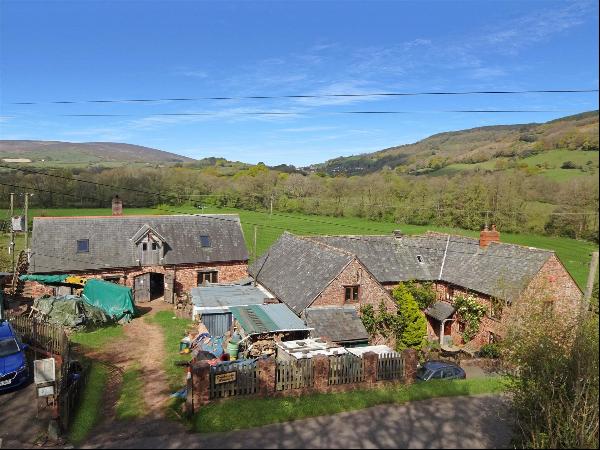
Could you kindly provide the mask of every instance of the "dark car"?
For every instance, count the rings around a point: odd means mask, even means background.
[[[417,379],[421,381],[426,381],[438,379],[465,379],[466,377],[465,371],[457,365],[449,362],[439,361],[429,361],[421,365],[417,370]]]
[[[15,331],[9,322],[0,320],[0,391],[1,391],[21,386],[29,380],[29,368],[25,352],[27,345],[23,344]]]

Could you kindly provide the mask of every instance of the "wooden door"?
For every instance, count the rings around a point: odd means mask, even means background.
[[[168,303],[174,303],[174,286],[175,276],[173,272],[166,272],[164,276],[164,301]]]
[[[134,282],[134,299],[136,303],[143,303],[151,301],[150,290],[150,273],[146,273],[135,277]]]

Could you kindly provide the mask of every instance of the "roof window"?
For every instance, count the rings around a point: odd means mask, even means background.
[[[77,240],[77,253],[89,253],[89,239],[79,239],[81,240]]]
[[[204,248],[210,248],[211,246],[211,241],[209,236],[207,235],[201,235],[200,238],[201,247]]]

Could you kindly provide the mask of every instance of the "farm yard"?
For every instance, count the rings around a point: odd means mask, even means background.
[[[225,213],[238,214],[241,220],[247,245],[250,252],[251,261],[265,252],[278,238],[285,231],[301,235],[360,235],[389,234],[396,229],[400,229],[407,234],[417,234],[429,231],[436,231],[474,237],[478,236],[478,232],[444,227],[411,225],[375,221],[357,218],[340,218],[292,213],[282,213],[274,212],[271,216],[268,212],[252,211],[230,208],[205,208],[201,210],[191,207],[160,206],[156,208],[124,208],[124,215],[135,215]],[[520,234],[502,233],[502,242],[554,250],[581,288],[585,284],[592,252],[597,250],[597,246],[590,242],[558,237],[528,234]],[[63,209],[31,209],[31,216],[61,217],[66,216],[91,216],[110,215],[110,208],[65,208]],[[5,255],[8,235],[0,235],[0,252]],[[254,249],[254,227],[257,227],[256,253]],[[7,261],[0,260],[4,265],[0,270],[7,270]],[[17,250],[23,244],[22,239],[17,241]]]

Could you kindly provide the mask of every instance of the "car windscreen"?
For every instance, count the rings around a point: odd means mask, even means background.
[[[416,375],[418,379],[423,380],[428,380],[431,375],[433,371],[424,367],[421,367],[417,369],[417,371]]]
[[[18,344],[14,338],[8,338],[0,340],[0,357],[8,356],[19,352],[20,350]]]

